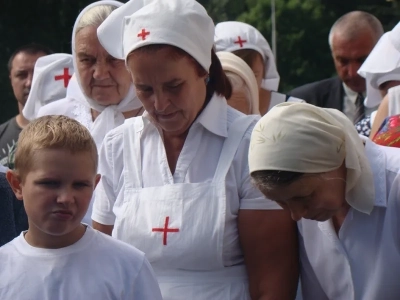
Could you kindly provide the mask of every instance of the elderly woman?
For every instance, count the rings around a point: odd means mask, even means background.
[[[277,106],[259,121],[252,134],[249,153],[249,168],[255,184],[265,195],[291,213],[293,220],[297,221],[300,234],[301,280],[304,300],[353,299],[367,300],[374,299],[398,299],[400,292],[398,281],[400,274],[400,229],[398,225],[400,198],[400,151],[395,148],[378,146],[367,139],[363,141],[357,133],[351,121],[343,114],[336,110],[319,108],[305,103],[285,103]]]
[[[252,70],[241,58],[229,52],[225,52],[221,51],[216,53],[221,63],[222,67],[232,86],[232,94],[227,100],[228,105],[236,109],[245,114],[254,114],[259,115],[259,92],[256,79]]]
[[[142,106],[135,94],[131,79],[123,60],[119,60],[110,55],[101,45],[97,37],[96,31],[99,25],[117,8],[124,3],[106,0],[93,3],[83,9],[77,18],[73,29],[72,40],[72,50],[74,66],[76,74],[71,80],[66,98],[43,107],[39,112],[38,116],[57,114],[68,116],[78,121],[90,130],[99,149],[107,132],[123,123],[126,118],[137,116],[143,112]],[[72,74],[61,74],[66,78],[70,78]]]
[[[361,134],[373,138],[377,131],[381,126],[386,117],[389,116],[400,114],[400,101],[398,101],[392,92],[387,96],[389,89],[400,84],[400,22],[393,30],[388,32],[383,35],[363,64],[357,72],[366,79],[367,93],[367,97],[364,104],[368,108],[376,108],[380,105],[379,110],[372,113],[370,117],[367,117],[356,124],[357,131]]]
[[[217,52],[222,51],[226,51],[231,52],[243,59],[250,67],[253,71],[256,78],[259,90],[259,110],[262,116],[276,104],[288,101],[302,101],[299,99],[276,92],[278,89],[280,78],[276,66],[274,56],[268,43],[264,37],[257,29],[250,25],[242,22],[234,21],[228,21],[217,24],[215,30],[215,45]]]
[[[255,189],[250,182],[247,159],[250,134],[255,122],[255,116],[247,116],[229,107],[225,99],[230,96],[231,87],[213,50],[214,24],[204,8],[195,0],[158,0],[142,7],[140,1],[133,0],[116,10],[98,29],[98,37],[105,49],[115,57],[125,58],[138,96],[146,110],[144,116],[127,120],[125,124],[108,133],[100,151],[100,171],[102,178],[97,190],[93,212],[94,227],[138,248],[145,253],[156,273],[165,300],[189,299],[193,300],[216,299],[244,300],[249,299],[293,299],[298,279],[296,227],[289,215]]]

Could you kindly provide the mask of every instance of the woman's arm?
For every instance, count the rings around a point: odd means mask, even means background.
[[[104,225],[99,223],[95,221],[92,221],[92,224],[93,228],[101,232],[111,236],[113,231],[114,225]]]
[[[382,101],[377,111],[373,124],[371,124],[371,130],[370,137],[368,137],[372,140],[377,132],[379,131],[379,129],[384,121],[388,115],[388,107],[389,99],[387,94]]]
[[[248,272],[250,293],[253,300],[278,300],[295,299],[296,295],[299,276],[298,242],[297,237],[297,225],[290,217],[289,213],[283,210],[239,210],[238,221],[239,237],[244,255],[246,267]]]

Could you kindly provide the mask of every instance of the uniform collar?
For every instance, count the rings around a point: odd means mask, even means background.
[[[212,133],[224,137],[228,137],[227,120],[227,114],[228,106],[225,98],[221,96],[215,94],[201,113],[191,126],[193,126],[196,124],[200,124],[206,129]],[[142,114],[143,126],[138,127],[138,131],[140,131],[150,123],[154,124],[146,111]]]

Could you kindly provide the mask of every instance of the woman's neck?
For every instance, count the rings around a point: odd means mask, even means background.
[[[144,108],[142,107],[139,108],[134,110],[123,112],[123,114],[125,118],[126,119],[134,117],[139,116],[144,112]],[[102,113],[92,109],[91,109],[92,120],[95,121],[95,119]]]

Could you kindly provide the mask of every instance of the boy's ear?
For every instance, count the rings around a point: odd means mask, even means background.
[[[8,181],[15,195],[18,200],[23,200],[22,191],[21,182],[20,178],[15,171],[11,170],[8,170],[6,174],[7,181]]]
[[[94,190],[96,188],[101,178],[101,175],[99,174],[97,174],[95,180]]]

